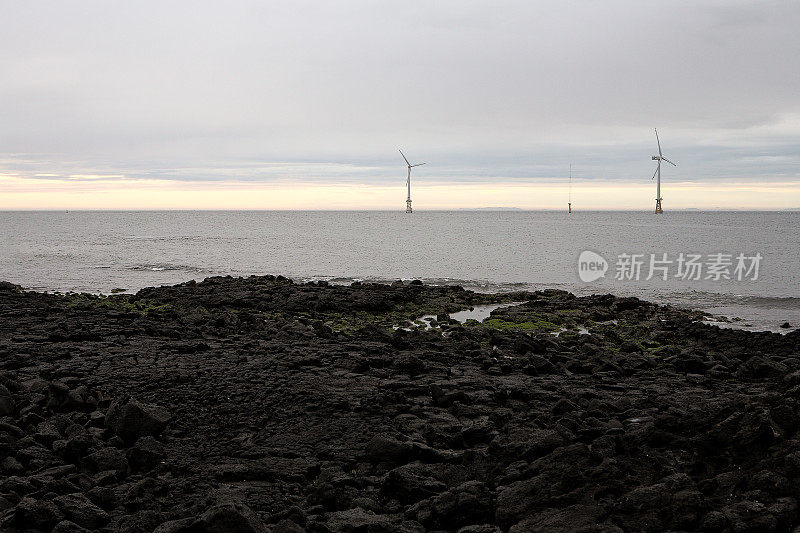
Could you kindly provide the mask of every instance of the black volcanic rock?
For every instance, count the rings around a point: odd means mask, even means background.
[[[344,532],[365,531],[489,533],[539,531],[790,531],[799,525],[800,435],[800,333],[754,333],[705,325],[702,314],[609,295],[579,297],[555,290],[494,296],[414,283],[297,284],[278,275],[242,278],[223,277],[113,296],[39,294],[0,282],[0,530],[76,532]],[[494,310],[486,323],[454,324],[447,315],[477,305],[514,301],[525,303]],[[410,325],[424,314],[440,317],[430,330]]]
[[[140,437],[158,435],[165,428],[171,417],[170,413],[164,408],[154,405],[142,403],[135,400],[119,400],[111,404],[105,417],[106,427],[126,442],[132,442]]]
[[[165,457],[165,449],[163,445],[153,437],[149,436],[140,437],[128,451],[127,454],[128,462],[132,470],[137,472],[142,471],[149,471],[156,467]]]

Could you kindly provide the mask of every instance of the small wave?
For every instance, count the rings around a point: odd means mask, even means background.
[[[173,242],[177,243],[186,242],[197,242],[220,241],[236,241],[247,240],[249,237],[221,236],[208,236],[194,235],[172,236],[142,236],[130,235],[121,237],[124,240],[144,241],[153,242]]]
[[[791,309],[800,309],[800,297],[792,296],[770,296],[746,294],[710,292],[712,291],[688,290],[690,291],[667,291],[658,293],[654,293],[657,298],[684,301],[688,303],[698,302],[709,305],[739,305],[751,307],[780,308]]]
[[[567,288],[566,284],[553,283],[545,284],[536,284],[520,282],[498,282],[487,280],[474,280],[451,277],[418,277],[400,276],[396,277],[376,276],[360,276],[356,277],[321,275],[305,276],[296,278],[303,282],[325,281],[336,285],[348,285],[354,282],[390,284],[398,280],[409,282],[413,280],[421,280],[425,285],[438,286],[446,286],[455,285],[479,292],[485,293],[512,292],[526,290],[535,290],[551,288]]]
[[[183,265],[161,263],[159,264],[140,264],[127,267],[127,270],[136,271],[147,271],[151,272],[172,271],[197,272],[203,272],[204,270],[198,267]]]

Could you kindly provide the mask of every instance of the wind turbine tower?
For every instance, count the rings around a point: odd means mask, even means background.
[[[421,166],[427,163],[421,163],[412,165],[404,155],[401,150],[399,150],[408,167],[407,188],[406,213],[412,213],[412,203],[410,191],[410,185],[411,169],[414,167]]]
[[[572,165],[570,163],[569,174],[569,191],[568,196],[568,213],[571,213],[571,188],[572,172],[572,168],[571,170]]]
[[[674,166],[678,166],[663,155],[656,128],[655,132],[657,139],[659,154],[658,156],[653,155],[651,159],[657,161],[657,167],[652,179],[657,178],[657,191],[655,211],[656,214],[663,214],[662,206],[661,188],[661,162],[666,161]]]

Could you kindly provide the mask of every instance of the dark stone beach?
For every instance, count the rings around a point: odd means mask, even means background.
[[[491,295],[418,283],[329,285],[325,282],[297,284],[281,276],[217,278],[105,297],[27,292],[12,284],[0,284],[0,530],[75,532],[373,532],[684,531],[733,532],[791,531],[798,525],[800,489],[800,333],[754,333],[703,324],[703,314],[610,295],[580,297],[558,290]],[[480,304],[524,302],[495,310],[485,322],[457,322],[448,315]],[[428,325],[415,319],[435,315]]]

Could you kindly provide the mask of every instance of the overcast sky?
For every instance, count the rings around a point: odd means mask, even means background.
[[[539,182],[563,179],[571,162],[579,179],[649,183],[656,149],[653,128],[658,126],[665,154],[680,165],[667,171],[672,180],[700,182],[800,182],[800,2],[717,1],[487,2],[464,1],[216,2],[0,1],[3,29],[0,50],[0,173],[18,180],[83,180],[99,174],[114,179],[281,182],[290,181],[386,185],[405,178],[399,147],[414,161],[426,161],[418,179],[442,183]]]

